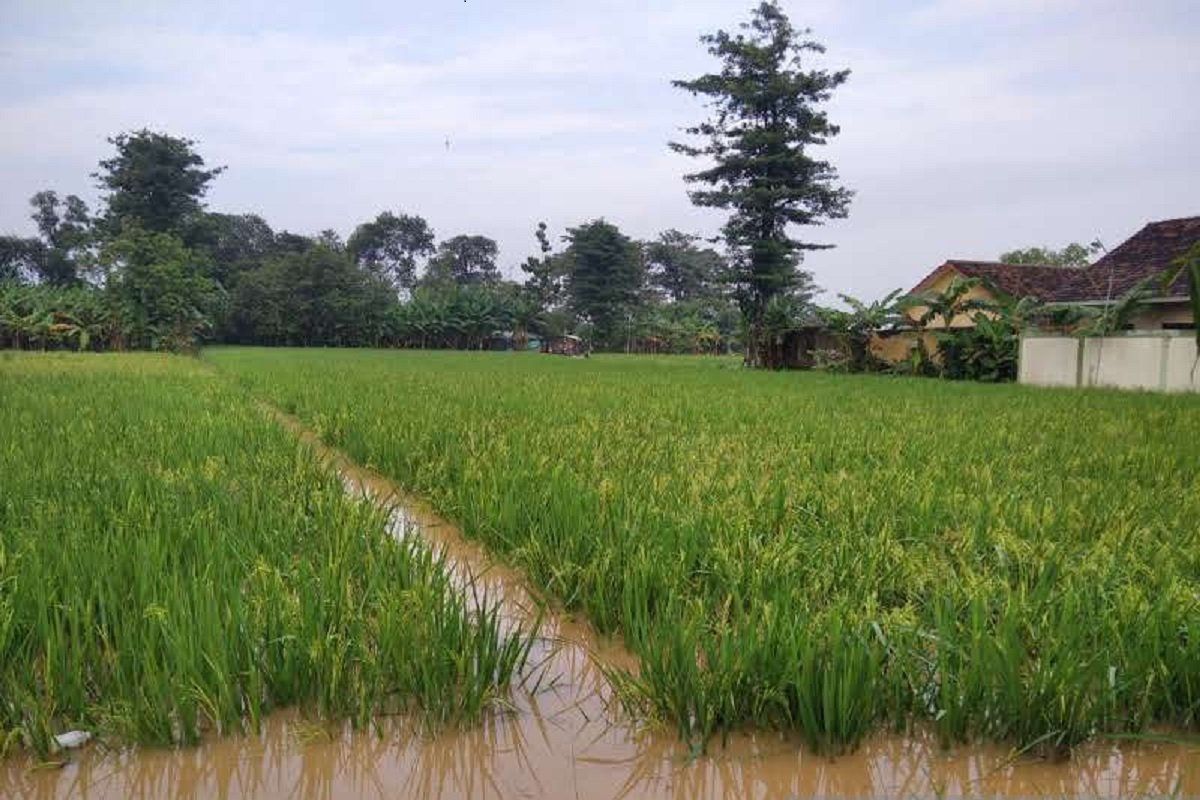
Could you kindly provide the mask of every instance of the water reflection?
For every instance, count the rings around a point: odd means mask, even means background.
[[[0,770],[0,795],[39,797],[364,797],[409,796],[448,798],[570,797],[615,799],[648,797],[707,798],[970,796],[1060,797],[1080,794],[1093,797],[1193,796],[1200,792],[1200,749],[1182,744],[1098,745],[1083,748],[1072,760],[1060,763],[1010,758],[1003,749],[984,747],[944,754],[930,736],[873,738],[854,754],[832,760],[816,756],[780,736],[741,736],[694,760],[671,738],[587,714],[595,709],[585,704],[570,712],[563,711],[565,697],[558,690],[527,699],[516,713],[495,716],[476,729],[424,738],[399,721],[385,722],[373,733],[330,728],[328,737],[313,737],[309,726],[292,713],[273,716],[258,735],[217,740],[192,749],[108,752],[92,747],[59,771],[29,771],[29,761],[11,760]]]

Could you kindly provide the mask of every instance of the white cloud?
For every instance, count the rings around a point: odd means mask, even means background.
[[[745,11],[720,0],[667,0],[649,5],[611,0],[594,6],[556,6],[520,24],[451,30],[442,21],[333,31],[248,26],[242,30],[199,28],[190,24],[62,24],[71,14],[60,11],[51,35],[0,37],[0,70],[17,80],[0,82],[0,170],[7,188],[0,200],[0,228],[27,228],[25,197],[46,186],[78,192],[106,150],[104,136],[145,125],[191,136],[211,162],[229,165],[210,197],[213,207],[262,211],[275,226],[310,231],[330,226],[343,230],[386,207],[426,214],[440,233],[482,232],[500,240],[505,263],[515,264],[532,249],[531,226],[544,218],[556,229],[602,214],[642,237],[669,226],[716,232],[720,216],[688,205],[681,175],[694,166],[664,145],[703,113],[696,101],[669,87],[669,81],[712,66],[696,35],[735,22]],[[1200,125],[1194,98],[1200,67],[1193,54],[1198,25],[1167,24],[1166,14],[1074,3],[1001,0],[927,4],[914,13],[846,3],[788,4],[796,24],[811,24],[829,47],[828,64],[854,69],[830,110],[844,130],[828,152],[858,196],[849,217],[811,234],[840,247],[810,256],[809,265],[828,288],[868,296],[910,283],[946,256],[990,256],[1010,246],[1101,236],[1114,242],[1149,218],[1196,213],[1194,188],[1200,167],[1185,134]]]

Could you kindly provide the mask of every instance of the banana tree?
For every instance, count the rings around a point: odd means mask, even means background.
[[[1148,300],[1154,294],[1153,279],[1147,278],[1137,283],[1119,297],[1107,304],[1094,316],[1084,322],[1078,332],[1085,336],[1106,336],[1130,327],[1135,316],[1144,309]]]
[[[849,350],[850,368],[854,371],[863,371],[871,368],[874,364],[869,348],[871,339],[878,331],[896,326],[903,321],[900,301],[902,290],[896,289],[881,299],[868,304],[854,297],[839,293],[839,298],[850,307],[850,311],[835,309],[821,309],[820,316],[830,328],[844,336]]]
[[[917,321],[921,327],[933,327],[940,319],[941,325],[936,327],[950,328],[954,319],[960,316],[970,316],[979,311],[997,312],[997,304],[986,299],[969,297],[970,292],[983,283],[977,278],[955,278],[944,291],[927,291],[906,296],[899,301],[900,310],[924,309]]]
[[[1198,360],[1200,360],[1200,243],[1197,243],[1173,262],[1172,267],[1164,277],[1163,283],[1164,287],[1170,286],[1182,274],[1186,274],[1189,294],[1189,303],[1191,308],[1198,351]]]

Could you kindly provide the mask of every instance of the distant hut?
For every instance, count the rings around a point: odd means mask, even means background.
[[[780,342],[773,344],[771,364],[790,369],[809,369],[816,365],[815,353],[836,351],[840,352],[845,350],[846,344],[843,337],[823,326],[814,324],[804,326],[786,333]]]
[[[484,339],[484,347],[489,350],[509,350],[514,349],[515,342],[511,331],[492,331],[492,335]]]
[[[548,337],[542,341],[542,352],[552,354],[571,356],[585,356],[587,352],[583,340],[577,336],[568,334],[563,336]]]

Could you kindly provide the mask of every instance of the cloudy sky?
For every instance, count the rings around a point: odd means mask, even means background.
[[[109,151],[105,136],[146,126],[195,139],[208,162],[228,166],[207,198],[213,210],[261,212],[275,227],[309,233],[330,226],[343,234],[384,208],[422,214],[444,238],[465,231],[497,238],[507,272],[536,248],[531,229],[542,218],[555,230],[602,215],[638,238],[672,226],[712,235],[721,217],[689,205],[681,176],[695,166],[665,146],[704,110],[668,82],[704,72],[713,62],[696,40],[701,33],[735,25],[746,16],[751,0],[388,0],[340,4],[303,0],[267,4],[0,0],[0,231],[31,233],[26,198],[43,187],[96,199],[89,174]],[[845,0],[786,0],[785,9],[829,48],[823,64],[853,70],[829,111],[844,131],[827,152],[856,196],[849,218],[810,233],[837,248],[810,255],[807,266],[826,290],[870,297],[911,284],[946,257],[993,258],[1008,247],[1093,239],[1114,245],[1149,220],[1200,214],[1200,12],[1194,0],[934,0],[910,3]]]

